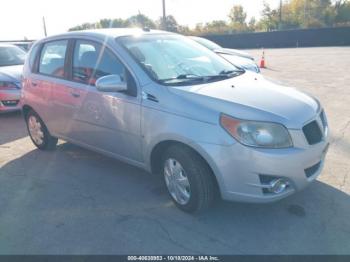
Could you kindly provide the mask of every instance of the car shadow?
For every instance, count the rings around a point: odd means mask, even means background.
[[[9,113],[1,113],[0,116],[0,146],[11,142],[22,138],[27,136],[28,134],[26,129],[25,122],[21,113],[22,112],[13,112]]]
[[[52,254],[61,250],[69,254],[82,250],[85,254],[116,254],[120,253],[165,254],[328,254],[345,254],[350,252],[350,195],[318,180],[305,190],[279,202],[268,204],[250,204],[219,201],[211,210],[200,214],[190,215],[182,212],[173,205],[159,179],[139,169],[68,143],[62,143],[52,152],[34,150],[0,167],[0,196],[2,235],[7,241],[1,243],[3,253],[12,254],[21,253]]]
[[[344,134],[340,135],[332,135],[331,140],[332,146],[340,150],[344,153],[350,155],[350,139],[344,136],[348,134],[345,131]]]

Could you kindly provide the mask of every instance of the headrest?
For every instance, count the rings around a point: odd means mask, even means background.
[[[80,64],[86,66],[84,67],[88,66],[92,68],[96,66],[98,58],[98,55],[96,51],[88,51],[84,53],[83,54],[81,58],[80,63]]]

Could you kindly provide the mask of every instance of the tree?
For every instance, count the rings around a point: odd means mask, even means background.
[[[251,17],[251,18],[248,23],[248,27],[249,31],[254,32],[256,27],[256,19],[255,17]]]
[[[215,34],[220,34],[227,33],[231,31],[231,29],[227,23],[226,21],[222,20],[215,20],[213,21],[205,24],[205,25],[203,29],[206,33]]]
[[[119,28],[128,27],[128,22],[122,19],[118,18],[116,19],[102,19],[97,23],[97,27],[100,28]]]
[[[304,28],[316,27],[331,26],[333,25],[333,21],[335,16],[334,9],[330,0],[304,0],[300,1],[303,6],[297,5],[298,0],[294,0],[290,3],[294,5],[294,13],[299,12],[304,14],[302,20],[301,18],[300,26]]]
[[[94,29],[98,28],[96,23],[84,23],[84,24],[77,26],[74,27],[69,29],[69,31],[77,31],[81,30]]]
[[[180,25],[178,25],[178,33],[185,35],[192,35],[193,33],[192,29],[191,31],[189,27],[185,25],[186,26]]]
[[[101,19],[98,23],[100,28],[108,28],[112,27],[112,19]]]
[[[279,14],[277,10],[272,10],[268,3],[264,2],[264,8],[261,14],[262,14],[262,18],[261,19],[258,23],[257,28],[262,31],[269,31],[276,30],[278,27],[279,18]]]
[[[203,23],[197,23],[194,30],[193,31],[194,34],[196,35],[200,35],[204,33],[205,32]]]
[[[159,20],[157,22],[159,28],[162,29],[172,32],[178,32],[178,24],[174,16],[170,15],[166,16],[165,24],[164,25],[164,21],[163,17],[159,18]]]
[[[228,15],[230,21],[220,20],[216,20],[205,23],[198,23],[193,30],[187,26],[179,25],[174,16],[170,15],[166,17],[165,25],[162,17],[155,22],[145,15],[140,13],[125,20],[120,18],[112,19],[101,19],[95,23],[85,23],[69,29],[69,31],[102,28],[134,27],[165,28],[169,31],[181,33],[187,35],[219,34],[249,31],[249,32],[262,31],[270,31],[282,29],[295,29],[302,28],[325,27],[350,25],[350,0],[283,0],[282,11],[279,7],[273,10],[265,1],[262,13],[262,17],[258,22],[253,16],[247,24],[247,15],[242,6],[238,5],[233,6]],[[280,13],[283,15],[280,22]]]
[[[154,29],[156,28],[156,25],[154,21],[145,15],[140,13],[137,15],[131,16],[131,17],[127,19],[127,22],[130,27],[138,27]]]
[[[335,21],[334,21],[336,25],[350,25],[350,1],[348,1],[338,0],[335,4]]]
[[[240,5],[235,5],[237,6],[232,6],[234,7],[230,10],[229,17],[232,23],[235,23],[242,24],[246,23],[247,14],[244,11],[243,7]]]
[[[231,28],[232,27],[234,31],[246,31],[248,27],[247,26],[246,21],[247,15],[242,6],[240,5],[236,5],[232,7],[228,16],[230,20],[231,24]]]
[[[334,6],[332,6],[331,0],[291,0],[283,5],[282,12],[283,16],[282,25],[282,29],[286,29],[318,27],[333,26],[335,17],[336,15]]]
[[[120,18],[116,18],[118,19],[113,19],[112,23],[112,27],[115,28],[119,28],[128,27],[128,25],[127,21],[124,20]]]
[[[288,3],[286,3],[282,5],[281,16],[281,22],[278,26],[280,30],[301,28],[299,27],[301,27],[302,20],[304,16],[304,11],[303,7],[305,6],[304,4],[304,0],[299,0]],[[278,9],[278,12],[280,12],[280,9]]]

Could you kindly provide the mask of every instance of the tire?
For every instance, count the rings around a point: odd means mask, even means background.
[[[56,147],[58,140],[56,137],[51,136],[46,126],[38,114],[31,110],[26,114],[26,118],[27,129],[30,137],[32,141],[37,148],[41,150],[54,150]]]
[[[176,206],[183,211],[190,213],[194,213],[201,212],[210,207],[213,203],[216,197],[216,187],[213,175],[211,170],[205,161],[195,152],[191,149],[180,145],[173,145],[167,149],[162,159],[162,171],[165,185],[170,196]],[[174,175],[170,175],[171,169],[175,170]],[[174,186],[174,179],[175,183],[178,186]]]

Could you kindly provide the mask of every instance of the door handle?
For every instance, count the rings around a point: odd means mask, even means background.
[[[33,82],[32,80],[31,85],[34,87],[38,86],[38,83],[37,82]]]
[[[71,95],[75,98],[79,98],[80,96],[80,94],[72,92],[71,91]]]

